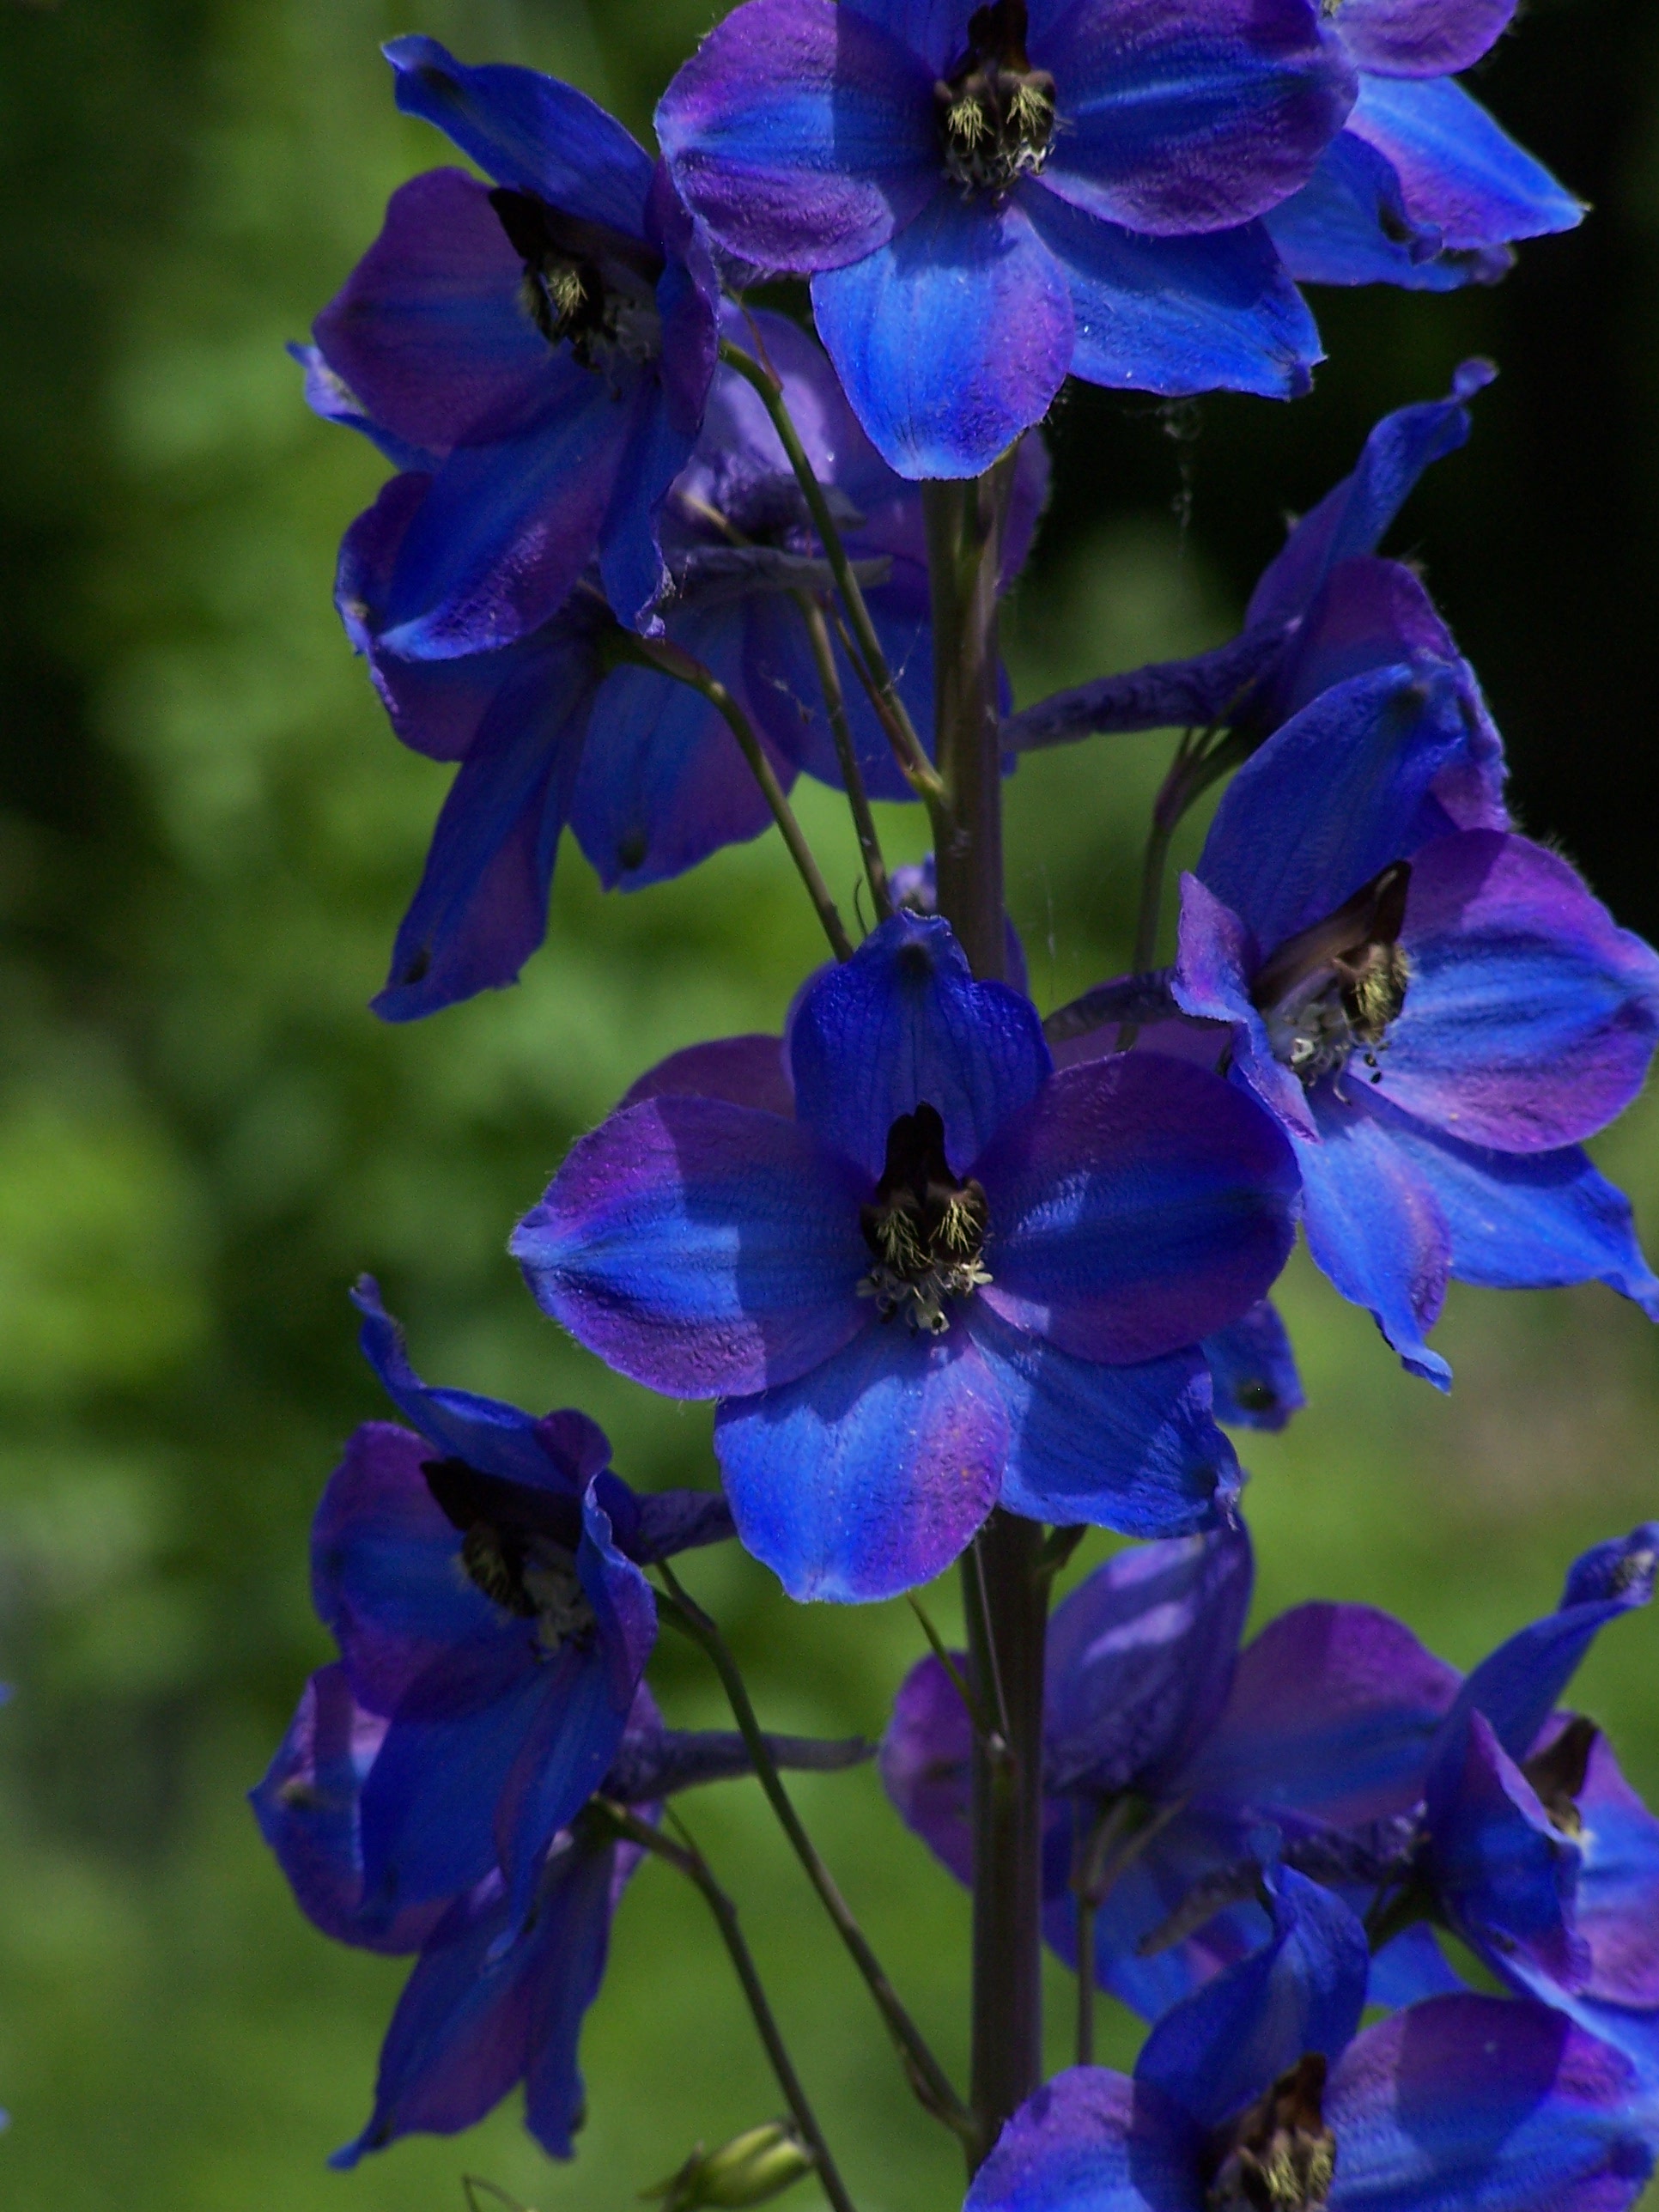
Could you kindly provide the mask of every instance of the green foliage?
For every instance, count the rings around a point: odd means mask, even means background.
[[[0,112],[8,191],[0,489],[8,535],[8,800],[0,821],[6,1022],[0,1043],[0,1654],[17,1694],[0,1729],[0,2189],[16,2212],[217,2212],[228,2204],[455,2209],[468,2170],[538,2207],[624,2202],[687,2153],[769,2118],[777,2105],[700,1903],[654,1864],[638,1877],[586,2045],[592,2119],[575,2168],[549,2169],[504,2112],[465,2145],[416,2141],[340,2180],[321,2160],[360,2125],[399,1966],[331,1948],[298,1918],[242,1805],[324,1641],[307,1607],[305,1528],[342,1436],[381,1405],[356,1354],[346,1284],[374,1268],[429,1376],[543,1405],[580,1401],[611,1428],[622,1468],[641,1485],[708,1480],[708,1415],[629,1390],[538,1316],[505,1255],[505,1237],[568,1143],[653,1059],[700,1036],[775,1024],[820,946],[775,838],[726,854],[691,881],[607,902],[567,851],[549,945],[519,989],[397,1031],[367,1015],[444,782],[391,740],[327,604],[335,539],[382,473],[369,450],[307,418],[283,353],[372,233],[390,186],[444,150],[392,113],[375,43],[408,23],[357,0],[67,0],[7,15]],[[1443,1335],[1460,1380],[1449,1403],[1400,1376],[1369,1327],[1298,1266],[1286,1291],[1314,1406],[1287,1437],[1252,1446],[1265,1612],[1316,1592],[1393,1605],[1461,1662],[1551,1599],[1571,1551],[1652,1510],[1653,1353],[1642,1322],[1604,1293],[1455,1299]],[[751,1792],[728,1785],[685,1811],[731,1887],[860,2203],[875,2212],[951,2201],[953,2152],[911,2106],[874,2020]],[[1010,788],[1011,893],[1045,1004],[1097,981],[1126,954],[1140,829],[1168,741],[1146,738],[1028,762]],[[1020,694],[1224,635],[1236,616],[1164,514],[1123,514],[1030,589],[1009,623]],[[873,1735],[921,1638],[908,1608],[792,1611],[762,1571],[736,1555],[694,1559],[690,1578],[739,1645],[770,1725]],[[799,1796],[908,2002],[956,2069],[964,2061],[964,1899],[898,1829],[868,1773],[802,1780]],[[704,11],[664,0],[448,0],[422,27],[578,77],[639,125]],[[1588,1668],[1585,1698],[1650,1790],[1659,1785],[1658,1623],[1621,1626]],[[677,1721],[715,1725],[717,1700],[690,1654],[665,1647],[659,1688]],[[1650,1107],[1607,1148],[1654,1226],[1659,1206]],[[835,799],[809,791],[801,811],[849,908],[854,856]],[[891,812],[890,858],[919,854],[921,823]],[[1106,2055],[1133,2050],[1127,2023],[1109,2021]],[[1067,2006],[1054,1969],[1055,2061]]]

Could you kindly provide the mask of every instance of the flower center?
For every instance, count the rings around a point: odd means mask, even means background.
[[[860,1294],[875,1297],[884,1322],[903,1311],[911,1328],[940,1335],[951,1326],[945,1300],[966,1296],[992,1279],[981,1262],[988,1218],[985,1194],[978,1182],[955,1177],[945,1156],[943,1121],[933,1105],[925,1103],[895,1121],[889,1131],[884,1170],[873,1199],[860,1210],[860,1228],[877,1263],[859,1285]]]
[[[600,225],[571,216],[526,193],[500,186],[489,198],[508,240],[525,262],[520,298],[526,312],[550,346],[567,341],[578,361],[587,369],[605,370],[617,356],[637,364],[654,359],[661,349],[661,323],[654,290],[663,269],[662,258],[647,245]]]
[[[538,1641],[550,1657],[567,1642],[583,1640],[595,1627],[595,1616],[581,1584],[573,1553],[544,1533],[518,1525],[500,1503],[510,1486],[481,1476],[464,1461],[453,1458],[424,1463],[422,1470],[434,1498],[462,1536],[459,1563],[468,1579],[503,1613],[537,1623]]]
[[[1336,2164],[1336,2141],[1322,2116],[1328,2062],[1322,2054],[1308,2053],[1225,2129],[1217,2147],[1220,2155],[1205,2197],[1211,2212],[1321,2212],[1328,2201]]]
[[[1410,962],[1398,942],[1410,879],[1410,865],[1401,860],[1385,868],[1339,909],[1282,944],[1264,964],[1252,985],[1251,1001],[1262,1014],[1274,1054],[1310,1089],[1325,1075],[1342,1073],[1353,1052],[1359,1049],[1373,1085],[1382,1079],[1377,1054],[1387,1048],[1387,1031],[1403,1006],[1410,975]]]
[[[1032,69],[1025,51],[1027,17],[1025,0],[996,0],[976,9],[969,22],[968,54],[949,77],[935,82],[935,97],[945,172],[968,195],[982,190],[1004,194],[1023,174],[1039,173],[1048,156],[1055,129],[1054,82],[1049,72]]]
[[[1577,1715],[1547,1747],[1522,1762],[1522,1771],[1536,1793],[1553,1826],[1562,1834],[1575,1840],[1583,1834],[1583,1820],[1577,1802],[1586,1779],[1589,1758],[1599,1732],[1595,1723],[1585,1717]]]

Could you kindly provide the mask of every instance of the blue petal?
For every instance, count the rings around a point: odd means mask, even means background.
[[[603,1431],[584,1415],[569,1411],[555,1417],[556,1429],[510,1405],[462,1391],[430,1388],[422,1382],[410,1364],[403,1329],[385,1310],[374,1278],[364,1276],[352,1291],[353,1302],[365,1316],[359,1346],[393,1402],[429,1441],[438,1455],[459,1458],[479,1472],[540,1489],[554,1488],[576,1499],[609,1462],[610,1445]]]
[[[1399,177],[1407,210],[1414,221],[1437,226],[1449,249],[1474,250],[1575,228],[1583,218],[1584,206],[1501,130],[1491,116],[1451,77],[1411,80],[1362,73],[1359,96],[1347,125],[1389,160]]]
[[[1334,685],[1292,717],[1239,769],[1216,811],[1196,872],[1210,891],[1251,927],[1264,954],[1332,911],[1386,866],[1403,855],[1437,776],[1470,753],[1471,735],[1455,669],[1431,660],[1418,666],[1401,662]]]
[[[397,470],[431,473],[439,465],[440,457],[399,437],[373,420],[341,376],[329,367],[318,346],[289,343],[286,351],[305,371],[304,396],[307,405],[321,418],[351,428],[368,438]]]
[[[842,0],[861,15],[881,27],[924,59],[934,76],[943,76],[960,57],[966,42],[974,0]]]
[[[1156,664],[1055,694],[1004,721],[1001,739],[1008,750],[1020,752],[1074,741],[1091,734],[1169,727],[1203,726],[1231,721],[1284,650],[1283,629],[1274,623],[1248,629],[1238,638],[1187,660]]]
[[[1406,407],[1382,418],[1369,434],[1355,471],[1332,489],[1296,526],[1282,550],[1259,579],[1246,615],[1246,624],[1291,621],[1304,611],[1322,580],[1342,561],[1374,551],[1419,477],[1431,464],[1466,443],[1471,428],[1466,403],[1497,374],[1485,361],[1471,360],[1458,368],[1449,399]]]
[[[1179,397],[1224,388],[1281,398],[1300,395],[1310,388],[1311,366],[1324,356],[1314,319],[1284,269],[1266,230],[1258,223],[1194,237],[1151,238],[1119,228],[1038,186],[1021,199],[1038,235],[1061,265],[1069,288],[1077,330],[1071,373],[1094,384]]]
[[[1412,222],[1395,166],[1365,140],[1346,129],[1330,143],[1308,183],[1263,219],[1287,270],[1300,283],[1351,286],[1385,282],[1409,290],[1440,292],[1499,280],[1511,264],[1514,256],[1503,246],[1462,252],[1445,248],[1437,226]]]
[[[1264,1299],[1234,1325],[1203,1340],[1200,1347],[1210,1366],[1214,1390],[1216,1419],[1229,1424],[1273,1431],[1279,1431],[1306,1402],[1288,1333],[1272,1302]]]
[[[1215,2126],[1241,2110],[1310,2051],[1334,2059],[1354,2036],[1364,2003],[1370,1958],[1364,1930],[1342,1899],[1285,1868],[1267,1876],[1273,1923],[1273,1936],[1264,1948],[1222,1973],[1170,2010],[1152,2029],[1136,2063],[1136,2080],[1158,2087],[1202,2126]]]
[[[1600,1280],[1639,1304],[1650,1318],[1659,1322],[1659,1282],[1638,1243],[1630,1201],[1600,1175],[1578,1147],[1522,1156],[1472,1146],[1399,1115],[1386,1121],[1395,1152],[1409,1159],[1416,1178],[1431,1194],[1449,1237],[1450,1272],[1458,1279],[1492,1288],[1542,1288]]]
[[[1367,2003],[1395,2008],[1433,1996],[1462,1993],[1468,1986],[1449,1965],[1432,1929],[1425,1923],[1415,1923],[1389,1941],[1372,1958]]]
[[[973,1876],[971,1774],[975,1745],[974,1729],[958,1687],[937,1656],[930,1654],[914,1666],[898,1690],[879,1753],[882,1784],[900,1817],[963,1886],[971,1887]]]
[[[646,205],[653,169],[650,158],[621,125],[575,88],[528,69],[498,64],[471,69],[457,62],[438,41],[421,35],[392,40],[383,50],[395,71],[398,109],[434,123],[498,182],[527,193],[562,211],[640,239],[644,234]]]
[[[1112,1367],[1072,1357],[1039,1339],[1018,1333],[977,1302],[968,1323],[996,1375],[1012,1429],[1000,1500],[1013,1513],[1066,1525],[1092,1524],[1139,1537],[1170,1537],[1200,1532],[1228,1517],[1243,1479],[1231,1444],[1212,1419],[1208,1370],[1197,1349],[1136,1364]]]
[[[849,1342],[870,1316],[856,1287],[870,1267],[858,1212],[869,1185],[794,1122],[716,1099],[664,1095],[622,1110],[576,1144],[540,1204],[520,1224],[509,1243],[539,1304],[618,1370],[675,1396],[710,1397],[751,1392],[804,1375]]]
[[[1469,1712],[1479,1711],[1489,1721],[1498,1742],[1513,1759],[1525,1758],[1595,1637],[1611,1620],[1650,1601],[1659,1567],[1659,1522],[1649,1522],[1581,1555],[1570,1570],[1559,1609],[1511,1637],[1470,1674],[1443,1727],[1443,1741],[1455,1741]]]
[[[624,624],[656,634],[662,624],[649,613],[668,581],[658,540],[659,518],[673,481],[686,463],[696,441],[696,427],[673,421],[661,386],[647,380],[635,408],[629,441],[617,467],[615,487],[599,544],[599,562],[606,598]]]
[[[1049,1790],[1086,1789],[1108,1797],[1132,1786],[1152,1794],[1171,1779],[1217,1717],[1226,1698],[1252,1589],[1252,1559],[1249,1535],[1241,1522],[1194,1537],[1137,1547],[1108,1560],[1065,1600],[1050,1620],[1046,1660],[1044,1783]]]
[[[884,1168],[888,1133],[895,1121],[927,1102],[943,1118],[948,1160],[958,1175],[969,1172],[1008,1116],[1034,1098],[1053,1066],[1036,1011],[1029,1001],[1001,983],[976,981],[945,921],[900,912],[873,931],[850,962],[823,970],[805,988],[793,1017],[787,1042],[799,1119],[833,1151],[878,1179]]]
[[[753,839],[772,825],[770,810],[726,722],[698,691],[648,668],[624,665],[608,677],[599,694],[570,803],[572,830],[605,888],[635,889],[683,873],[725,845]],[[674,642],[742,696],[738,666],[743,636],[742,610],[736,605],[676,616],[670,632]],[[793,778],[789,765],[774,761],[786,789]]]
[[[889,1597],[930,1580],[960,1554],[994,1504],[1008,1441],[1008,1421],[996,1380],[965,1330],[957,1328],[939,1340],[872,1321],[845,1350],[789,1385],[720,1404],[714,1443],[739,1538],[748,1550],[775,1571],[793,1598],[860,1601]]]
[[[1469,1995],[1440,1997],[1396,2014],[1357,2039],[1334,2069],[1324,2098],[1324,2118],[1340,2146],[1331,2212],[1464,2212],[1477,2202],[1484,2212],[1620,2212],[1638,2196],[1652,2165],[1650,2129],[1630,2064],[1541,2005]]]
[[[550,399],[543,414],[514,434],[486,445],[459,448],[447,458],[403,540],[387,599],[382,641],[386,650],[416,659],[449,659],[495,649],[529,633],[557,611],[575,586],[599,544],[640,407],[661,404],[653,381],[634,377],[620,395],[573,359],[556,361],[550,373]]]
[[[969,2187],[963,2212],[1189,2212],[1202,2198],[1201,2145],[1185,2115],[1154,2088],[1104,2069],[1079,2067],[1062,2072],[1041,2088],[1009,2121]]]
[[[1072,362],[1075,322],[1065,274],[1031,224],[1020,199],[963,201],[941,181],[926,207],[896,235],[862,259],[813,277],[812,301],[817,328],[863,428],[889,465],[906,478],[957,478],[980,474],[1047,412]]]
[[[1295,1139],[1304,1182],[1304,1222],[1310,1252],[1343,1297],[1369,1310],[1407,1369],[1445,1389],[1450,1387],[1450,1367],[1425,1340],[1442,1310],[1449,1268],[1449,1234],[1433,1188],[1410,1152],[1393,1141],[1394,1120],[1374,1112],[1359,1097],[1343,1099],[1328,1079],[1313,1094],[1320,1131],[1317,1140]]]

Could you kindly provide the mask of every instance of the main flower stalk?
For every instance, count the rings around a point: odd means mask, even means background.
[[[977,1747],[973,1772],[974,1903],[970,2096],[982,2156],[1041,2081],[1041,1769],[1042,1691],[1048,1586],[1040,1565],[1041,1528],[997,1509],[963,1561],[964,1595],[976,1699],[993,1731]],[[937,763],[948,790],[950,833],[937,852],[939,902],[979,976],[1002,978],[1006,957],[996,630],[1000,541],[1011,481],[1011,459],[969,482],[931,483],[925,487],[935,653]]]

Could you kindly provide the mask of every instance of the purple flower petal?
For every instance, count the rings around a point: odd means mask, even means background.
[[[666,1094],[720,1099],[792,1120],[795,1105],[781,1037],[750,1034],[690,1046],[668,1056],[637,1079],[620,1103],[619,1110]]]
[[[1337,2064],[1327,2088],[1323,2115],[1339,2143],[1338,2172],[1330,2196],[1334,2212],[1464,2212],[1474,2192],[1486,2212],[1620,2212],[1638,2197],[1653,2164],[1630,2063],[1544,2007],[1471,1995],[1437,1998],[1397,2014],[1358,2037]]]
[[[594,703],[591,735],[582,754],[569,804],[572,830],[605,889],[635,889],[683,873],[727,843],[752,840],[771,825],[772,813],[728,726],[699,692],[649,669],[623,665],[607,678]],[[677,616],[671,629],[673,641],[734,690],[740,686],[736,662],[742,639],[741,613],[735,606]],[[794,781],[791,764],[773,759],[785,788]]]
[[[1415,855],[1401,943],[1412,963],[1404,1006],[1389,1032],[1383,1090],[1391,1105],[1471,1145],[1524,1153],[1574,1143],[1599,1131],[1639,1091],[1659,1037],[1659,955],[1614,922],[1563,860],[1518,836],[1480,832],[1439,839]]]
[[[972,1886],[974,1856],[970,1779],[975,1733],[959,1691],[936,1656],[928,1655],[912,1668],[899,1689],[880,1749],[880,1774],[886,1793],[905,1823],[964,1886]]]
[[[655,114],[658,138],[684,199],[724,247],[763,267],[805,271],[834,268],[869,253],[919,212],[940,185],[931,69],[866,14],[825,0],[749,0],[717,26],[673,79]]]
[[[1436,225],[1413,222],[1406,207],[1403,188],[1392,162],[1350,130],[1343,130],[1327,147],[1307,184],[1262,218],[1286,270],[1298,283],[1352,285],[1388,283],[1410,289],[1437,291],[1454,289],[1472,282],[1496,281],[1514,259],[1506,248],[1493,249],[1486,256],[1443,252],[1443,237]]]
[[[1176,1775],[1225,1705],[1252,1587],[1251,1547],[1240,1523],[1186,1539],[1136,1547],[1110,1559],[1066,1598],[1051,1617],[1046,1655],[1045,1786],[1051,1790],[1087,1790],[1106,1798],[1132,1786],[1154,1795]]]
[[[1340,40],[1305,0],[1216,0],[1175,14],[1159,0],[1121,0],[1110,8],[1066,0],[1038,0],[1031,12],[1030,49],[1034,64],[1054,73],[1060,122],[1042,176],[1048,188],[1103,218],[1145,234],[1173,234],[1225,229],[1260,214],[1304,182],[1323,146],[1340,126],[1354,96],[1355,79]]]
[[[1248,1095],[1214,1075],[1161,1055],[1119,1054],[1058,1073],[1027,1108],[1007,1122],[975,1166],[990,1207],[983,1301],[1007,1322],[1081,1358],[1122,1364],[1158,1358],[1235,1321],[1263,1295],[1283,1266],[1293,1237],[1294,1161],[1276,1125]]]
[[[1074,316],[1065,272],[1034,228],[1020,194],[1000,202],[960,199],[935,175],[933,195],[913,219],[863,258],[815,275],[811,289],[817,327],[864,429],[888,464],[906,478],[956,478],[979,474],[1045,415],[1066,374],[1074,349]]]
[[[320,418],[353,429],[368,439],[395,469],[431,474],[438,465],[440,457],[398,437],[367,414],[360,399],[338,374],[330,368],[318,346],[290,343],[285,350],[303,368],[305,404]]]
[[[1497,374],[1489,363],[1473,359],[1458,368],[1449,398],[1399,409],[1381,419],[1368,435],[1357,467],[1297,523],[1282,550],[1259,579],[1247,611],[1246,624],[1289,621],[1304,612],[1319,586],[1339,562],[1374,550],[1426,467],[1467,442],[1470,427],[1467,402]]]
[[[795,1381],[757,1396],[726,1399],[717,1414],[715,1448],[740,1540],[747,1550],[774,1569],[793,1598],[860,1601],[887,1598],[932,1579],[960,1554],[993,1506],[1008,1444],[1008,1421],[996,1380],[965,1330],[937,1339],[872,1322],[842,1351]]]
[[[1172,2008],[1152,2029],[1136,2062],[1136,2081],[1158,2087],[1202,2127],[1215,2127],[1248,2105],[1310,2051],[1335,2059],[1353,2037],[1365,2002],[1370,1957],[1364,1928],[1340,1897],[1283,1868],[1266,1876],[1274,1926],[1271,1942]]]
[[[690,454],[696,435],[697,423],[685,424],[666,403],[664,386],[647,384],[642,401],[635,407],[626,446],[622,453],[599,547],[600,574],[605,596],[621,622],[653,636],[662,630],[662,621],[652,611],[670,581],[659,543],[659,523],[672,486]]]
[[[1312,1138],[1317,1133],[1314,1109],[1297,1077],[1275,1056],[1262,1017],[1249,1000],[1249,982],[1259,963],[1259,948],[1241,919],[1197,878],[1184,872],[1181,879],[1177,961],[1171,984],[1176,1001],[1192,1020],[1230,1024],[1233,1067],[1288,1130]]]
[[[1272,1431],[1281,1430],[1306,1401],[1287,1330],[1272,1302],[1264,1299],[1235,1323],[1203,1340],[1201,1348],[1210,1366],[1215,1393],[1216,1419],[1228,1424]]]
[[[693,1398],[739,1395],[802,1376],[849,1342],[869,1318],[856,1288],[870,1264],[858,1217],[868,1188],[799,1126],[713,1099],[659,1097],[617,1114],[576,1144],[541,1202],[520,1224],[510,1242],[540,1305],[618,1370],[670,1395]]]
[[[1428,1652],[1403,1625],[1368,1607],[1324,1603],[1299,1607],[1272,1620],[1241,1656],[1225,1711],[1185,1777],[1187,1786],[1206,1802],[1303,1814],[1336,1827],[1357,1829],[1410,1810],[1421,1796],[1431,1745],[1460,1687],[1458,1672]]]
[[[1584,1824],[1576,1915],[1577,1929],[1589,1948],[1592,1969],[1587,1991],[1593,1998],[1656,2014],[1649,2033],[1659,2038],[1659,1822],[1626,1782],[1604,1736],[1598,1735],[1592,1747],[1584,1783],[1576,1796]]]
[[[1451,1370],[1425,1340],[1442,1310],[1449,1268],[1449,1233],[1431,1185],[1404,1149],[1394,1144],[1391,1118],[1374,1111],[1363,1097],[1340,1098],[1328,1081],[1315,1094],[1320,1138],[1295,1140],[1303,1177],[1305,1234],[1314,1259],[1343,1296],[1370,1310],[1382,1334],[1410,1371],[1449,1389]]]
[[[620,399],[605,381],[568,357],[556,360],[550,370],[550,399],[544,414],[511,437],[451,453],[403,540],[385,611],[384,647],[410,658],[442,659],[493,650],[531,632],[556,611],[576,584],[599,543],[637,410],[661,404],[648,383]]]
[[[1463,70],[1482,57],[1511,21],[1516,0],[1343,0],[1340,29],[1343,43],[1361,70],[1395,77],[1419,78],[1444,76]]]
[[[1256,688],[1262,675],[1284,649],[1282,627],[1273,623],[1247,630],[1241,637],[1186,660],[1152,665],[1054,695],[1004,721],[1000,736],[1010,750],[1024,751],[1078,740],[1091,734],[1225,723]]]
[[[963,2212],[1191,2212],[1203,2195],[1201,2144],[1188,2117],[1155,2088],[1103,2068],[1079,2067],[1058,2074],[1014,2114],[970,2185]]]
[[[1092,1524],[1141,1537],[1179,1537],[1208,1528],[1229,1515],[1243,1480],[1231,1444],[1212,1419],[1209,1370],[1195,1348],[1135,1365],[1109,1366],[1070,1356],[1055,1346],[1010,1328],[977,1301],[968,1324],[996,1374],[1012,1429],[1000,1503],[1025,1517],[1069,1525]]]
[[[924,58],[934,76],[943,76],[960,58],[966,46],[969,24],[975,0],[842,0]]]
[[[1438,228],[1449,249],[1472,250],[1570,229],[1583,220],[1584,206],[1508,136],[1460,84],[1447,77],[1415,81],[1366,74],[1347,127],[1386,157],[1396,172],[1410,216]]]
[[[494,179],[566,212],[635,237],[642,236],[653,166],[649,157],[620,124],[575,88],[528,69],[496,64],[471,69],[460,64],[434,39],[410,35],[392,40],[383,49],[395,72],[398,107],[435,125]]]
[[[895,1120],[928,1102],[944,1120],[947,1159],[958,1175],[967,1174],[1006,1119],[1036,1097],[1052,1065],[1036,1014],[1028,1000],[1000,983],[975,981],[946,921],[901,911],[872,932],[850,962],[822,970],[805,988],[790,1024],[787,1042],[799,1117],[831,1151],[866,1170],[872,1184],[884,1169],[888,1133]]]
[[[1041,240],[1060,263],[1069,288],[1077,331],[1070,365],[1073,374],[1102,386],[1176,396],[1225,389],[1285,398],[1309,390],[1311,366],[1323,357],[1316,326],[1259,223],[1194,237],[1151,238],[1105,220],[1052,191],[1036,187],[1022,195],[1022,204]]]
[[[438,169],[413,178],[392,195],[381,232],[314,326],[325,361],[377,422],[414,446],[439,455],[471,435],[510,430],[535,411],[560,374],[555,356],[520,302],[524,268],[480,182],[457,169]]]
[[[261,1784],[249,1796],[256,1819],[303,1912],[331,1939],[380,1952],[398,1953],[418,1949],[447,1908],[447,1899],[428,1900],[392,1916],[365,1908],[359,1818],[362,1785],[383,1741],[387,1722],[356,1703],[344,1667],[336,1663],[311,1675],[289,1731]]]

